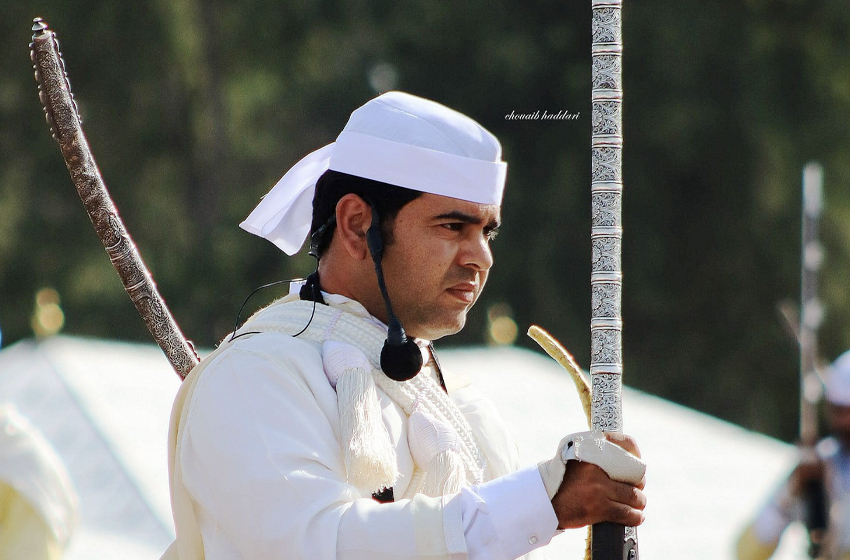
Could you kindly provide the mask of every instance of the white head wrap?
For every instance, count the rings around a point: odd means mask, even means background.
[[[831,403],[842,406],[850,406],[850,351],[847,351],[836,359],[829,369],[829,374],[826,383],[825,397]]]
[[[474,120],[441,104],[401,92],[389,92],[371,100],[353,112],[336,141],[305,156],[284,175],[240,226],[247,231],[270,241],[291,256],[297,253],[308,234],[312,219],[312,201],[316,183],[321,175],[328,169],[415,190],[483,204],[501,204],[507,165],[501,158],[501,147],[497,139]]]

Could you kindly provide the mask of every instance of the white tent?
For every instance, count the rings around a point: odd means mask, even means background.
[[[23,341],[0,351],[0,402],[10,401],[41,430],[63,458],[80,495],[80,524],[65,557],[72,560],[120,558],[126,560],[157,559],[173,537],[168,491],[166,439],[169,411],[180,381],[156,346],[58,336],[40,342]],[[649,465],[647,521],[639,530],[641,556],[648,560],[731,560],[734,540],[744,523],[793,465],[796,453],[791,446],[628,388],[624,392],[626,432],[635,436]],[[443,368],[471,374],[475,384],[497,404],[519,443],[521,457],[527,465],[551,456],[562,436],[586,426],[571,379],[551,360],[540,353],[508,348],[447,350],[440,353]],[[584,530],[571,530],[556,538],[550,546],[552,558],[582,558]],[[776,558],[783,560],[805,558],[802,532],[791,530]]]

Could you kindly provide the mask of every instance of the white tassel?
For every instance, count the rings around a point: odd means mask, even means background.
[[[415,462],[423,473],[420,492],[433,497],[459,492],[466,482],[466,469],[462,458],[457,450],[460,442],[457,432],[449,425],[435,418],[427,412],[416,410],[410,415],[408,441]]]
[[[345,462],[349,483],[361,489],[376,491],[393,486],[399,476],[395,451],[383,421],[376,389],[368,360],[362,352],[350,345],[329,340],[323,344],[323,359],[326,375],[337,391],[339,416]]]
[[[429,496],[435,497],[459,492],[466,482],[466,471],[461,457],[456,450],[443,450],[433,457],[428,465],[424,480],[422,492]]]

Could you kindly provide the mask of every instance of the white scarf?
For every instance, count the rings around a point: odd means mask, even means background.
[[[391,380],[380,369],[380,351],[386,337],[386,327],[374,318],[357,302],[338,296],[329,295],[324,298],[334,306],[316,304],[290,296],[258,312],[241,328],[240,332],[267,331],[294,334],[309,326],[299,337],[322,344],[323,362],[329,381],[337,390],[343,451],[349,482],[355,487],[373,492],[392,487],[399,475],[395,451],[381,416],[377,392],[379,387],[408,416],[408,440],[415,466],[411,482],[403,497],[408,498],[419,492],[432,496],[457,493],[465,484],[483,482],[485,462],[466,419],[437,382],[430,361],[416,377],[403,383]]]

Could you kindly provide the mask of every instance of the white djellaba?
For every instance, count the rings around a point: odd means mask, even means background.
[[[847,351],[836,359],[827,371],[827,376],[825,384],[825,397],[830,403],[842,406],[850,406],[850,351]]]

